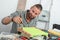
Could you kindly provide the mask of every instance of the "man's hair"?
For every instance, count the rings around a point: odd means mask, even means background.
[[[37,6],[36,7],[40,10],[42,10],[42,5],[40,4],[36,4],[31,7]]]

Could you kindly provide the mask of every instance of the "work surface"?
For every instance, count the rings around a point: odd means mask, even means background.
[[[28,36],[29,37],[35,38],[39,40],[43,40],[44,39],[44,36],[47,36],[47,38],[48,38],[48,35],[49,35],[51,40],[54,40],[58,38],[58,36],[55,36],[55,35],[48,33],[48,31],[47,30],[43,30],[43,31],[39,29],[37,29],[35,27],[30,27],[30,28],[29,27],[24,27],[22,31],[20,30],[22,32],[23,35],[20,34],[18,35],[18,34],[17,35],[13,33],[8,33],[8,32],[7,33],[6,32],[4,33],[3,31],[0,35],[0,40],[3,37],[4,40],[6,38],[14,40],[13,39],[15,40],[16,39],[18,38],[19,39],[22,39],[18,37],[23,36],[27,37]],[[41,35],[43,35],[42,37]],[[33,40],[33,39],[30,39]],[[48,39],[45,39],[48,40]],[[50,34],[50,35],[49,34]],[[7,39],[6,39],[7,40]]]

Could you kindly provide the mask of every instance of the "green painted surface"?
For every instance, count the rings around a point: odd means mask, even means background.
[[[34,27],[24,27],[23,30],[32,35],[30,36],[33,37],[38,36],[41,35],[39,36],[43,35],[48,36],[48,33],[41,30]]]

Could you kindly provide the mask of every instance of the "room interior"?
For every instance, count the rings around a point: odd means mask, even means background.
[[[43,7],[43,10],[40,15],[40,14],[38,19],[40,20],[37,23],[36,27],[40,29],[48,30],[50,33],[59,36],[60,37],[60,29],[58,29],[60,27],[60,19],[59,19],[60,17],[59,17],[60,15],[59,15],[60,11],[59,10],[60,8],[59,7],[60,7],[60,1],[59,0],[38,0],[36,1],[36,0],[9,0],[9,1],[7,0],[4,1],[3,0],[0,0],[0,5],[2,6],[0,7],[0,15],[1,17],[0,17],[0,34],[1,32],[10,32],[12,26],[12,22],[10,24],[7,25],[4,25],[1,23],[2,18],[4,18],[6,16],[10,15],[11,13],[13,13],[14,11],[19,10],[19,9],[26,10],[29,9],[32,5],[34,5],[34,4],[42,4]],[[58,24],[56,25],[58,28],[55,27],[54,24]],[[54,29],[54,28],[56,28]],[[52,30],[54,30],[52,31]],[[55,34],[55,33],[57,33]],[[57,31],[57,32],[56,31]]]

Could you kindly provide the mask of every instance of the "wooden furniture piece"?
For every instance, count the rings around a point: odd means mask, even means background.
[[[25,10],[26,2],[26,0],[18,0],[17,10],[22,9],[20,10]]]

